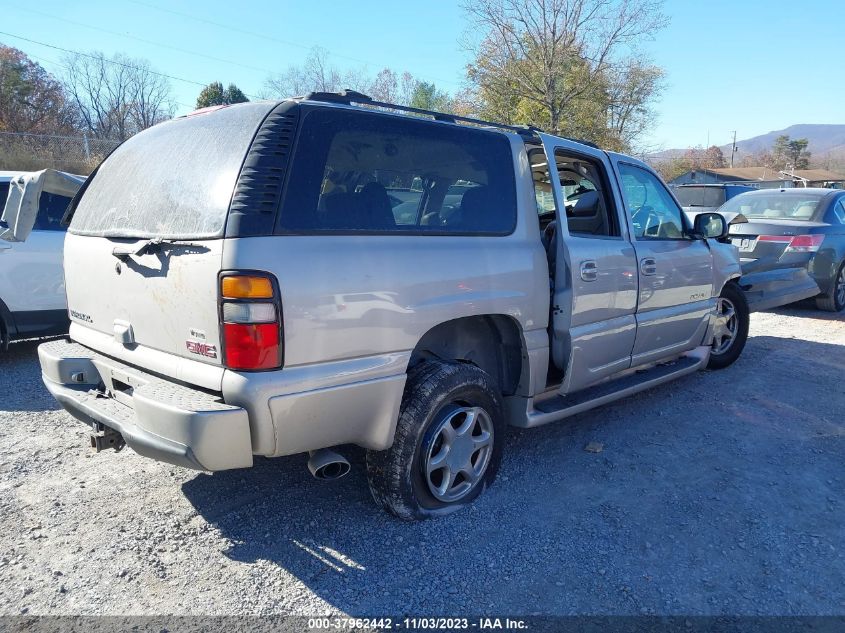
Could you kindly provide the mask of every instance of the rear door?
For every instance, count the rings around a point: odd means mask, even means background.
[[[547,164],[555,166],[549,172],[556,209],[557,234],[552,307],[552,346],[555,363],[566,372],[560,389],[563,394],[577,391],[629,367],[635,338],[635,315],[637,291],[636,254],[628,238],[627,226],[622,215],[622,202],[612,184],[608,156],[602,151],[551,136],[540,135],[543,141]]]
[[[0,241],[0,252],[2,256],[0,263],[0,296],[12,312],[65,311],[66,305],[64,278],[62,268],[62,252],[65,233],[60,221],[71,198],[61,195],[44,192],[40,195],[39,208],[31,231],[24,242],[10,242]],[[33,319],[39,318],[33,314]]]
[[[638,264],[639,293],[636,312],[637,332],[632,354],[632,366],[655,361],[696,347],[703,341],[715,303],[713,296],[713,267],[711,253],[705,241],[689,238],[682,210],[659,177],[649,168],[625,157],[613,155],[613,161],[621,187]]]

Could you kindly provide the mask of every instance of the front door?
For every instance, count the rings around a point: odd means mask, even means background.
[[[629,367],[636,334],[637,268],[636,252],[630,242],[621,199],[611,185],[612,170],[605,152],[550,136],[541,135],[544,146],[543,163],[532,160],[536,181],[548,179],[554,198],[556,218],[552,243],[551,266],[554,275],[552,305],[552,354],[554,362],[565,373],[560,390],[564,394],[580,390]]]
[[[702,344],[715,303],[713,296],[713,264],[709,248],[704,240],[691,238],[681,208],[657,175],[644,165],[630,162],[625,157],[615,156],[613,161],[620,181],[631,234],[638,262],[639,293],[636,313],[637,331],[632,356],[633,366],[663,359],[694,348]]]

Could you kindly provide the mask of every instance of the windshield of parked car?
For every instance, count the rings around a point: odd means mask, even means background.
[[[787,193],[776,191],[771,193],[748,193],[733,198],[724,204],[718,211],[723,212],[742,213],[747,219],[772,219],[811,220],[821,199],[820,195]]]
[[[678,187],[673,191],[683,207],[720,207],[725,201],[725,190],[720,187],[690,186],[691,187],[684,186]]]
[[[78,204],[69,231],[74,234],[114,237],[182,239],[222,237],[231,197],[243,162],[257,129],[273,105],[260,102],[229,107],[208,113],[189,116],[159,124],[129,139],[116,149],[101,165]]]

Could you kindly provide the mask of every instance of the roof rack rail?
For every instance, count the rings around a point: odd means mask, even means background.
[[[516,132],[522,135],[533,137],[540,129],[532,125],[515,125],[505,124],[469,117],[374,100],[369,96],[357,91],[347,89],[340,92],[312,92],[300,98],[305,100],[347,104],[355,103],[369,106],[385,108],[422,115],[431,116],[434,120],[453,123],[463,122],[481,126],[498,128]]]

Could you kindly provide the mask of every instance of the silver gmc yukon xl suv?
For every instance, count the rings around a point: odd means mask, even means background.
[[[346,473],[350,465],[331,448],[349,444],[367,448],[367,473],[373,497],[387,510],[407,520],[441,515],[469,503],[493,481],[501,459],[507,425],[528,428],[552,422],[701,369],[725,367],[738,357],[747,338],[748,307],[736,283],[741,271],[736,248],[720,241],[727,231],[722,217],[705,213],[690,227],[679,204],[652,169],[635,159],[536,131],[383,104],[347,91],[276,102],[257,102],[202,111],[158,125],[126,141],[103,162],[70,205],[64,260],[71,330],[68,339],[44,343],[38,348],[45,386],[72,415],[93,426],[96,449],[130,447],[143,456],[207,471],[250,467],[254,457],[308,453],[311,473],[329,479]]]

